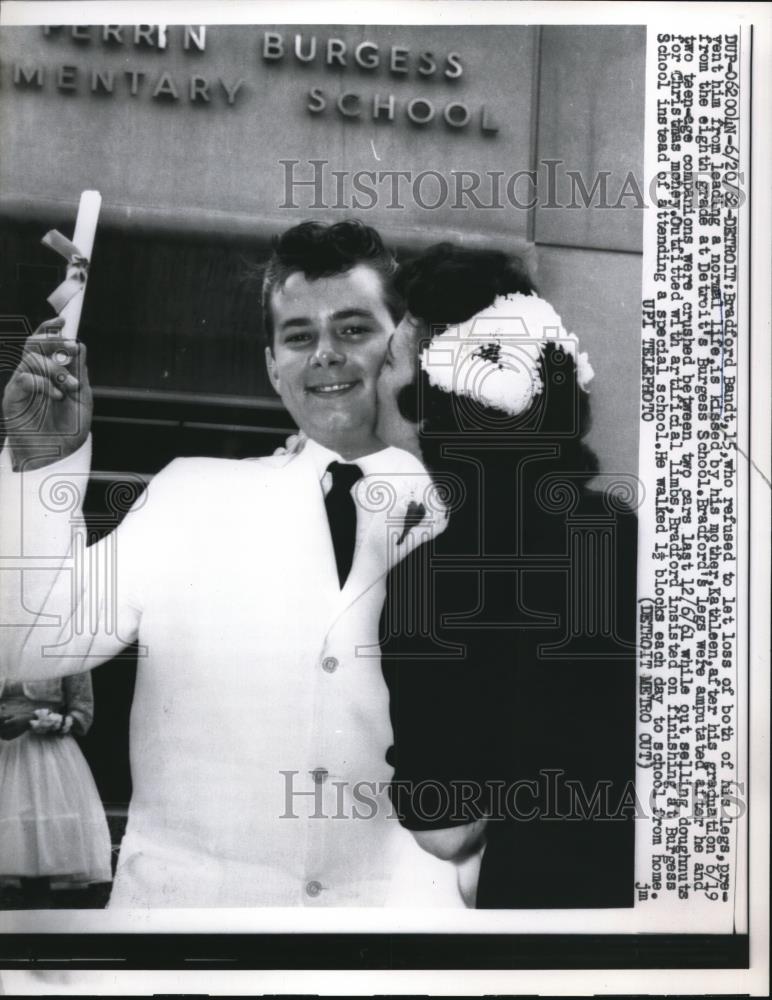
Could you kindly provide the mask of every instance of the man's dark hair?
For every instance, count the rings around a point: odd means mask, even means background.
[[[397,262],[393,253],[385,247],[378,233],[372,228],[356,220],[347,220],[333,224],[308,221],[293,227],[274,239],[272,255],[265,268],[262,287],[262,301],[264,332],[268,345],[273,346],[274,334],[271,298],[275,289],[280,289],[292,274],[298,272],[311,280],[343,274],[361,264],[371,267],[381,278],[385,303],[395,323],[399,323],[404,310],[401,298],[394,290],[392,281],[397,269]]]

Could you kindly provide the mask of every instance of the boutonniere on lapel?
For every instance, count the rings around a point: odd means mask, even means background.
[[[401,545],[413,527],[417,526],[423,521],[426,516],[426,509],[423,504],[411,499],[408,503],[406,512],[404,516],[402,530],[396,544]]]

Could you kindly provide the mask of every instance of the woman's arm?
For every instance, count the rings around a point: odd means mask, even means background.
[[[94,707],[93,689],[90,671],[64,677],[62,682],[65,699],[63,714],[72,718],[73,722],[72,728],[77,735],[85,735],[90,728],[93,721]]]
[[[390,574],[381,630],[382,670],[389,692],[393,742],[386,759],[395,768],[389,792],[397,814],[422,848],[441,859],[459,861],[473,853],[481,844],[489,808],[490,707],[487,703],[489,657],[469,641],[469,634],[458,630],[451,634],[440,626],[438,608],[454,608],[445,587],[438,588],[418,549],[404,560],[405,572]],[[430,617],[429,622],[415,622],[422,608]],[[416,626],[404,629],[403,623]]]
[[[462,862],[478,851],[483,846],[487,819],[481,819],[464,825],[439,829],[413,831],[413,836],[420,847],[437,858],[458,863]]]

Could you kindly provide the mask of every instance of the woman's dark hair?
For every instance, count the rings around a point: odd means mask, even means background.
[[[448,242],[444,242],[432,246],[419,256],[400,265],[395,276],[394,285],[410,313],[432,326],[462,323],[491,304],[497,296],[520,292],[526,294],[536,290],[520,260],[498,251],[467,249]]]
[[[310,280],[343,274],[360,264],[369,265],[379,276],[382,283],[385,303],[395,324],[400,321],[404,306],[392,283],[397,266],[395,255],[385,247],[378,233],[372,228],[356,220],[346,220],[335,224],[308,221],[292,227],[274,240],[272,256],[265,267],[262,289],[262,300],[264,331],[269,346],[273,345],[273,318],[271,306],[271,297],[274,290],[282,287],[292,273],[300,272]]]
[[[422,454],[428,470],[436,474],[448,470],[448,447],[463,442],[466,447],[476,441],[482,446],[495,442],[496,446],[532,444],[543,451],[545,446],[552,447],[554,458],[548,463],[557,471],[593,475],[599,469],[595,454],[581,441],[590,424],[589,396],[577,386],[574,359],[555,343],[546,344],[540,365],[542,389],[526,412],[514,418],[467,397],[449,393],[431,385],[425,373],[416,364],[416,380],[399,391],[398,406],[404,418],[418,423]],[[514,293],[528,294],[537,291],[521,261],[498,251],[466,249],[447,242],[434,245],[418,257],[399,266],[394,286],[405,302],[408,312],[425,324],[428,338],[450,325],[462,323],[492,304],[496,297]]]

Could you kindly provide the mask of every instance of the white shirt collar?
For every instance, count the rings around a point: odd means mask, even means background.
[[[401,513],[406,517],[411,503],[418,503],[424,507],[424,518],[421,523],[421,531],[411,532],[409,536],[414,543],[429,532],[433,534],[442,532],[447,524],[447,511],[437,505],[436,496],[431,504],[427,496],[434,495],[431,485],[431,477],[421,462],[412,453],[390,446],[348,464],[357,464],[362,470],[363,476],[389,479],[396,475],[395,490],[374,494],[369,500],[363,498],[362,489],[368,490],[363,482],[358,483],[353,492],[360,514],[357,520],[357,544],[361,543],[374,512],[373,503],[379,510],[383,501],[389,502],[389,494],[398,505],[391,513],[399,517]],[[318,478],[322,495],[326,496],[332,486],[332,476],[326,471],[331,461],[343,461],[340,455],[314,441],[307,439],[302,454]],[[409,550],[406,545],[400,552],[404,555]]]
[[[385,447],[368,455],[363,456],[349,463],[337,453],[313,440],[308,439],[304,448],[315,469],[319,482],[323,484],[328,467],[331,462],[335,461],[347,464],[355,464],[359,466],[364,476],[383,474],[389,472],[394,461],[391,453],[396,450],[390,447]]]

